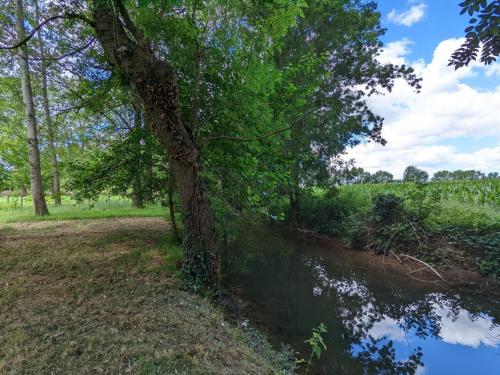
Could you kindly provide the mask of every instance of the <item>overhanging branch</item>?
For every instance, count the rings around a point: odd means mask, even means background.
[[[64,13],[66,14],[61,14],[50,17],[43,21],[31,30],[30,34],[25,37],[24,39],[13,45],[9,46],[0,46],[0,50],[11,50],[16,49],[22,46],[35,36],[38,31],[44,26],[49,23],[55,20],[62,19],[78,19],[93,25],[93,21],[80,14],[72,13]]]
[[[201,143],[206,144],[212,141],[221,140],[225,140],[241,142],[249,142],[258,141],[272,136],[283,132],[289,130],[300,120],[306,116],[320,109],[321,108],[314,108],[304,113],[293,121],[291,125],[275,130],[260,136],[254,137],[238,137],[226,136],[208,137],[204,139]]]
[[[40,60],[49,61],[56,61],[61,60],[79,53],[90,47],[95,43],[96,39],[95,37],[91,37],[88,42],[83,45],[80,47],[66,53],[59,56],[51,57],[43,57],[45,58],[37,57],[32,57],[31,60],[42,61]]]

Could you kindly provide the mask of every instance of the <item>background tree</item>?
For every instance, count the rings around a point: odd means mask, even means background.
[[[371,174],[367,171],[366,171],[361,167],[348,167],[342,169],[336,173],[336,178],[340,184],[354,184],[367,183],[371,182]]]
[[[11,173],[8,169],[4,164],[0,162],[0,191],[11,189],[12,185],[11,177]]]
[[[477,180],[483,178],[484,178],[484,173],[481,172],[476,170],[456,170],[452,172],[452,176],[454,180]]]
[[[38,133],[34,102],[33,101],[33,93],[30,74],[28,50],[25,43],[18,50],[18,59],[20,72],[24,106],[26,115],[28,148],[31,192],[33,197],[34,208],[37,215],[48,215],[48,210],[45,200],[41,172],[40,155],[38,141]],[[20,43],[26,39],[24,11],[22,0],[16,0],[16,28],[18,40]]]
[[[308,0],[303,15],[285,37],[282,45],[275,55],[276,64],[282,72],[283,80],[275,102],[281,110],[280,115],[290,127],[289,137],[284,140],[285,161],[288,165],[288,192],[292,214],[297,222],[302,188],[325,185],[329,180],[332,158],[344,152],[346,148],[358,144],[363,138],[384,144],[381,134],[383,119],[372,111],[366,103],[366,98],[375,93],[391,89],[395,79],[401,77],[418,90],[420,81],[413,73],[413,68],[380,63],[377,59],[382,47],[380,40],[385,31],[380,25],[380,15],[374,2],[363,2],[347,0],[337,1],[326,1]]]
[[[435,181],[448,181],[453,179],[453,173],[449,171],[445,170],[441,170],[434,173],[432,179],[430,180]]]
[[[393,181],[393,175],[386,171],[380,170],[371,175],[370,180],[370,182],[377,183],[385,183]]]
[[[420,169],[415,166],[408,166],[405,170],[403,176],[403,181],[406,182],[413,182],[422,183],[427,182],[428,178],[428,173],[425,171]]]
[[[20,78],[12,77],[1,77],[0,82],[0,163],[9,173],[9,187],[18,193],[21,190],[25,192],[30,183],[29,173],[28,152],[28,148],[26,140],[26,129],[22,124],[25,119],[23,99],[20,90]]]
[[[60,176],[58,159],[55,146],[55,131],[50,108],[48,88],[47,65],[47,59],[45,53],[45,47],[43,30],[39,28],[38,33],[39,52],[40,64],[40,69],[42,88],[42,101],[44,116],[44,120],[47,133],[48,148],[50,155],[52,167],[52,180],[51,178],[52,196],[56,206],[61,204],[61,199]],[[38,25],[42,17],[42,13],[39,4],[39,0],[34,0],[35,12],[35,24]]]

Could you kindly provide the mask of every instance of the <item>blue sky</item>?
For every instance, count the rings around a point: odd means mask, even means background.
[[[370,98],[369,102],[375,111],[386,119],[383,134],[389,143],[384,147],[370,143],[359,145],[349,152],[348,158],[354,158],[358,165],[372,172],[381,169],[387,170],[400,178],[405,166],[412,164],[424,169],[431,173],[441,169],[478,169],[486,172],[500,171],[500,63],[485,67],[476,62],[456,72],[446,65],[451,53],[460,45],[468,19],[467,15],[460,16],[459,0],[377,0],[382,16],[382,24],[388,30],[383,39],[385,50],[380,59],[384,62],[411,64],[423,79],[423,91],[417,95],[403,82],[398,82],[393,92],[387,96]]]
[[[383,15],[382,24],[388,31],[383,39],[385,43],[398,40],[406,37],[416,42],[409,54],[410,59],[415,60],[419,58],[423,58],[429,61],[436,46],[443,40],[461,36],[468,23],[468,16],[460,16],[459,0],[434,0],[407,2],[403,0],[378,0],[379,8]],[[388,20],[388,14],[394,10],[398,12],[406,11],[421,4],[424,4],[424,16],[418,21],[411,26],[399,25]]]
[[[385,338],[384,343],[392,340],[396,353],[396,360],[404,362],[417,346],[422,348],[424,365],[417,369],[416,375],[438,375],[442,374],[465,375],[477,373],[480,364],[480,375],[497,375],[500,367],[500,342],[495,339],[500,333],[500,326],[494,323],[494,318],[485,314],[475,315],[467,310],[460,308],[451,312],[450,307],[445,304],[433,304],[432,308],[435,321],[427,321],[431,325],[435,323],[439,330],[437,335],[420,336],[416,335],[416,325],[405,331],[403,320],[395,320],[388,316],[384,316],[382,320],[377,320],[368,332],[369,335],[377,339]],[[354,354],[359,352],[361,346],[357,345],[352,348]]]

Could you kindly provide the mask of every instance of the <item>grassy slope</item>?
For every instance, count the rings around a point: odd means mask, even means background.
[[[179,290],[177,280],[173,274],[180,250],[169,239],[167,222],[159,218],[124,218],[120,219],[36,222],[0,225],[0,373],[65,374],[98,373],[175,374],[260,374],[273,373],[277,366],[277,355],[268,347],[255,347],[245,332],[225,322],[221,313],[206,300]]]

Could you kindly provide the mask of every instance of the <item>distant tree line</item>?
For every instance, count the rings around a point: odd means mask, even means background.
[[[416,182],[423,183],[429,181],[429,175],[426,171],[414,166],[407,166],[404,172],[402,180],[396,179],[389,171],[379,170],[372,174],[360,167],[356,167],[348,168],[337,173],[336,181],[341,184],[381,183],[398,182]],[[437,181],[471,180],[490,179],[498,179],[500,176],[498,172],[485,173],[477,170],[457,170],[453,171],[443,170],[434,173],[430,181]]]
[[[477,180],[487,178],[491,179],[495,179],[499,178],[499,172],[491,172],[487,174],[477,170],[458,170],[452,171],[442,170],[435,173],[432,178],[432,181],[438,181],[461,180]]]

